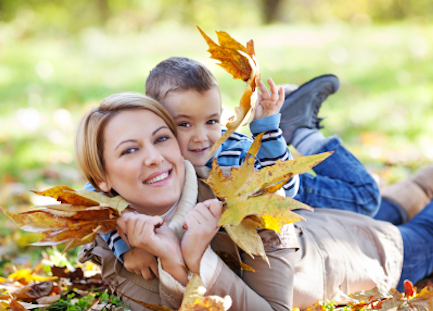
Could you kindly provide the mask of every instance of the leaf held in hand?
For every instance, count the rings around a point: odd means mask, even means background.
[[[224,228],[236,244],[252,257],[256,255],[261,256],[266,262],[267,260],[262,241],[257,232],[256,227],[278,231],[284,225],[305,219],[291,211],[295,209],[302,209],[313,210],[309,206],[293,199],[273,194],[293,176],[304,172],[308,170],[330,156],[333,152],[328,152],[287,161],[280,161],[259,171],[255,171],[254,164],[256,155],[260,147],[262,138],[264,133],[260,133],[255,139],[242,165],[238,168],[232,168],[230,176],[225,176],[215,159],[210,174],[205,182],[210,186],[217,197],[224,199],[225,209],[219,222]],[[251,216],[255,217],[253,222]]]
[[[231,135],[232,135],[241,124],[247,125],[253,120],[257,99],[257,93],[256,86],[260,78],[260,69],[255,54],[253,40],[250,40],[245,47],[232,38],[230,35],[222,31],[216,31],[219,45],[209,37],[197,26],[198,29],[209,46],[208,52],[211,54],[211,58],[220,61],[219,65],[232,75],[234,79],[240,79],[246,82],[247,85],[241,98],[239,106],[235,108],[235,116],[231,117],[226,125],[227,131],[218,139],[209,152],[208,156],[214,153],[223,142]]]
[[[45,246],[62,244],[66,245],[65,251],[74,247],[86,244],[90,242],[95,238],[97,234],[104,234],[116,230],[117,219],[128,204],[124,199],[119,196],[111,198],[96,192],[81,190],[76,191],[68,187],[61,186],[51,188],[41,192],[34,191],[37,195],[50,196],[61,202],[62,204],[41,206],[32,208],[25,212],[17,214],[8,211],[0,206],[1,209],[14,221],[17,226],[26,231],[41,233],[42,234],[38,242],[32,244],[34,245]]]

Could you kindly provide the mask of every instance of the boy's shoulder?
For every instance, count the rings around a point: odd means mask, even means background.
[[[232,133],[223,144],[224,145],[227,141],[228,143],[233,142],[243,142],[241,141],[252,143],[253,141],[253,139],[247,135],[236,132]],[[224,128],[222,131],[222,133],[223,135],[226,131]]]
[[[226,141],[222,144],[221,149],[218,155],[219,158],[224,157],[241,157],[245,155],[252,144],[253,143],[253,139],[243,134],[235,132],[228,137]],[[222,130],[224,135],[226,130]]]

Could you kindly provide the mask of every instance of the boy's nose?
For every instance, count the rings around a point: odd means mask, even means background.
[[[196,143],[201,143],[207,140],[207,136],[205,131],[201,129],[198,129],[195,133],[194,138],[193,136],[193,141]]]

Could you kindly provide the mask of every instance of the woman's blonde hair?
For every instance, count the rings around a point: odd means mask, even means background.
[[[154,99],[139,93],[126,92],[111,95],[103,100],[99,106],[92,109],[85,114],[81,120],[78,126],[75,138],[75,155],[78,168],[84,175],[87,180],[94,186],[97,191],[102,191],[99,187],[99,183],[105,180],[105,166],[103,157],[104,143],[104,139],[103,135],[106,124],[115,116],[120,112],[128,110],[146,109],[151,111],[164,120],[175,136],[177,136],[176,126],[174,121],[166,109]],[[115,193],[106,193],[111,196],[116,195]]]

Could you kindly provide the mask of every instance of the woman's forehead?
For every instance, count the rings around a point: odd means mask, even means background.
[[[106,139],[113,136],[116,137],[133,134],[137,132],[141,132],[143,134],[147,134],[151,135],[156,129],[162,126],[167,126],[163,119],[153,112],[147,109],[138,109],[134,110],[130,110],[122,111],[115,115],[107,124],[104,131],[104,135]]]

